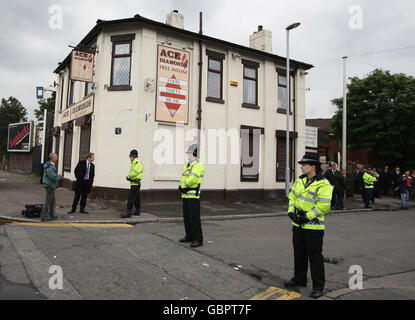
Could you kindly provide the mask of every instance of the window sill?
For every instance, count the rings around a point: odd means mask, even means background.
[[[221,104],[225,104],[225,101],[221,99],[218,98],[208,97],[206,99],[207,102],[211,102]]]
[[[110,86],[112,87],[108,87],[108,91],[130,91],[132,90],[132,86]]]
[[[278,108],[277,111],[277,113],[283,114],[287,114],[287,113],[286,109],[282,109]],[[294,115],[293,114],[290,110],[290,115]]]
[[[84,96],[85,97],[81,100],[85,100],[90,97],[95,93],[92,92]]]
[[[252,177],[253,176],[249,177],[250,176],[241,177],[241,182],[259,182],[259,174],[258,176]]]
[[[254,104],[244,103],[242,105],[243,108],[246,108],[258,110],[260,109],[260,106]]]

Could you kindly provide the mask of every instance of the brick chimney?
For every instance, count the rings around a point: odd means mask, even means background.
[[[166,24],[177,28],[184,29],[184,18],[183,14],[179,13],[178,10],[173,10],[172,12],[168,14],[166,20]]]
[[[255,33],[250,36],[250,47],[254,49],[259,50],[270,53],[272,53],[272,32],[268,30],[263,29],[263,26],[258,26],[258,32],[253,32]]]

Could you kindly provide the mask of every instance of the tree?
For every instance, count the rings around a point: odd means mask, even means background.
[[[8,100],[2,98],[0,105],[0,161],[7,154],[8,136],[8,124],[18,123],[23,121],[27,121],[27,110],[23,106],[19,100],[13,97],[9,97]]]
[[[42,99],[38,101],[39,109],[34,110],[34,113],[36,118],[38,122],[38,127],[42,129],[43,129],[44,111],[47,110],[47,112],[54,112],[55,108],[56,92],[52,92],[52,94],[50,98],[46,99]]]
[[[363,79],[355,77],[351,78],[351,82],[348,86],[347,107],[347,119],[348,143],[352,150],[367,150],[372,165],[378,167],[386,165],[397,166],[404,168],[414,168],[415,162],[415,78],[404,74],[392,74],[388,71],[377,69]],[[338,109],[331,123],[335,135],[341,140],[342,134],[343,98],[339,98],[331,101]]]

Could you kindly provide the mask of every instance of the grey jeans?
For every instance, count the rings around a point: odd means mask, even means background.
[[[55,216],[55,209],[56,205],[55,196],[55,189],[47,188],[45,188],[46,192],[46,199],[43,208],[41,216],[41,219],[51,218]]]

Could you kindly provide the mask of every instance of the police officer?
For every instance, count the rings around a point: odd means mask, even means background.
[[[371,208],[371,201],[375,199],[373,198],[374,186],[375,181],[376,183],[376,179],[371,173],[371,169],[369,168],[370,169],[364,171],[363,176],[363,180],[365,191],[364,189],[364,194],[365,208]]]
[[[131,215],[140,216],[140,195],[141,183],[143,176],[144,169],[141,163],[138,158],[138,150],[132,150],[130,154],[130,159],[131,163],[130,172],[126,178],[130,183],[131,187],[127,205],[127,211],[119,216],[122,218],[131,218]],[[133,214],[132,211],[135,205],[135,211]]]
[[[294,276],[291,280],[284,283],[286,287],[302,286],[307,287],[307,278],[308,262],[310,262],[311,275],[313,284],[312,298],[320,298],[323,294],[325,283],[324,259],[322,253],[324,232],[325,228],[325,220],[324,215],[330,211],[330,206],[333,192],[333,188],[329,182],[321,175],[321,164],[317,155],[305,155],[299,163],[303,174],[295,183],[289,196],[289,205],[288,214],[292,221],[293,227],[294,267]]]
[[[204,178],[205,166],[197,159],[198,155],[198,145],[192,144],[186,152],[189,162],[185,165],[179,189],[182,195],[183,207],[183,216],[186,236],[178,241],[183,243],[191,243],[192,248],[203,246],[203,235],[200,216],[200,187]]]

